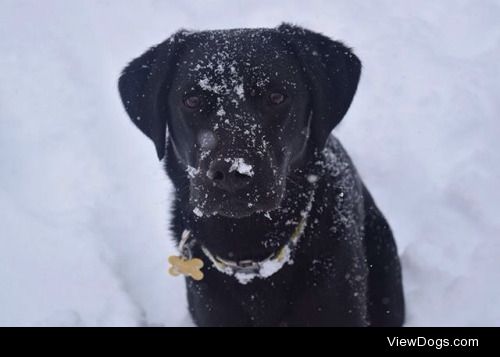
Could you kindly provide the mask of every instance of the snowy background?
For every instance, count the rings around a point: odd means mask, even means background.
[[[393,228],[402,258],[408,311],[407,325],[500,325],[500,139],[500,0],[305,1],[48,1],[0,0],[0,325],[189,325],[183,280],[168,276],[166,258],[174,249],[166,232],[171,184],[162,174],[152,143],[132,126],[122,108],[116,88],[117,76],[127,62],[180,28],[201,29],[274,26],[286,20],[324,33],[353,47],[365,66],[359,89],[350,111],[337,132]]]

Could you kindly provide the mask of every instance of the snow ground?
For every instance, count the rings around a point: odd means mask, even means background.
[[[197,29],[274,26],[286,20],[320,31],[353,47],[363,62],[364,70],[357,97],[337,133],[348,149],[378,203],[392,224],[402,257],[408,312],[407,325],[500,325],[500,240],[499,205],[500,159],[500,100],[500,2],[491,0],[415,1],[239,1],[0,1],[0,325],[101,325],[189,325],[183,281],[166,275],[166,257],[174,250],[166,233],[170,184],[163,176],[152,144],[128,122],[116,90],[117,75],[128,61],[181,27]]]

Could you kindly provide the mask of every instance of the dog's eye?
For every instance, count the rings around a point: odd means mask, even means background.
[[[270,93],[268,99],[269,97],[269,102],[273,105],[278,105],[283,103],[285,99],[285,95],[281,93],[277,92],[272,92],[274,93]]]
[[[200,97],[195,95],[190,95],[192,96],[185,97],[183,102],[185,106],[191,109],[195,109],[201,106],[201,99]]]

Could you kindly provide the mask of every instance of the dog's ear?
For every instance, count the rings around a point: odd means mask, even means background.
[[[284,38],[285,42],[297,55],[308,80],[311,94],[313,116],[311,126],[311,133],[315,138],[318,147],[322,148],[334,127],[340,122],[346,113],[354,97],[359,81],[361,70],[361,63],[351,50],[341,43],[333,40],[321,34],[288,24],[283,24],[276,29]]]
[[[160,44],[151,48],[142,55],[131,62],[123,71],[119,79],[118,87],[123,104],[132,122],[146,135],[154,142],[158,157],[161,161],[165,154],[166,130],[168,112],[166,95],[168,91],[177,53],[185,35],[185,31],[179,31]]]

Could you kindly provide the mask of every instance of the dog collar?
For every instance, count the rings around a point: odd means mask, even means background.
[[[307,219],[313,203],[315,190],[313,189],[310,193],[308,202],[304,210],[300,213],[301,218],[287,243],[276,252],[272,254],[263,260],[259,261],[250,260],[232,261],[224,259],[212,254],[205,246],[201,245],[201,250],[219,272],[235,277],[242,284],[246,284],[255,278],[259,278],[263,279],[269,277],[279,271],[286,263],[292,264],[292,254],[302,235],[307,225]],[[196,280],[204,279],[201,270],[203,263],[200,259],[192,257],[192,248],[197,240],[191,238],[191,231],[187,229],[183,231],[178,248],[180,252],[181,256],[170,256],[169,261],[172,266],[169,271],[174,276],[181,274],[191,277]]]

